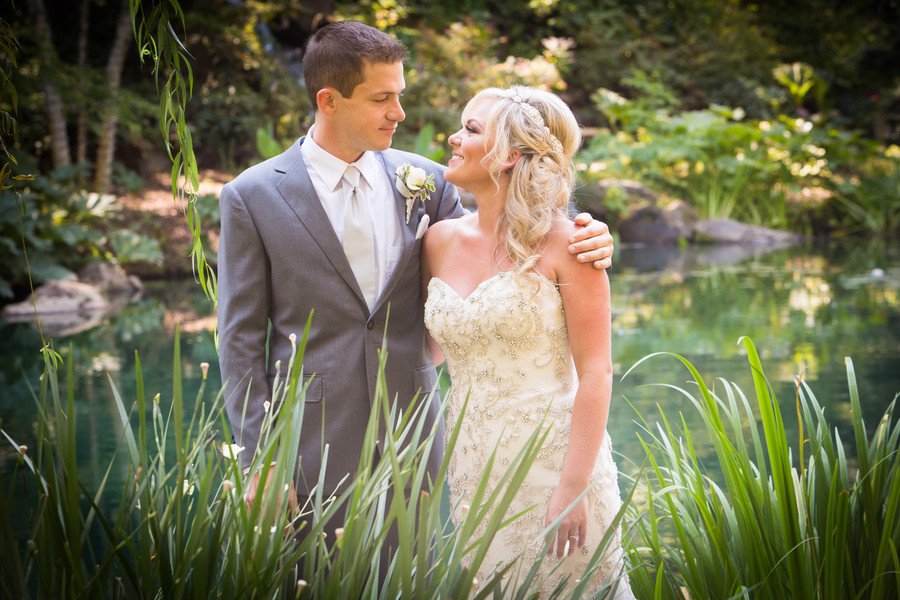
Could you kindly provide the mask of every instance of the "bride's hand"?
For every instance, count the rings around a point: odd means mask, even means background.
[[[566,554],[571,556],[577,547],[582,548],[586,542],[587,522],[587,512],[588,506],[586,497],[582,497],[563,519],[555,535],[555,540],[549,547],[548,556],[556,555],[560,559]],[[545,520],[545,527],[547,527],[567,509],[578,496],[578,494],[565,491],[558,487],[549,500]]]

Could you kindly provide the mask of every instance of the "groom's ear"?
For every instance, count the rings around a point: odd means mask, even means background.
[[[317,110],[321,110],[324,114],[332,114],[335,109],[335,96],[336,92],[330,88],[323,88],[318,91],[316,95],[317,105]]]

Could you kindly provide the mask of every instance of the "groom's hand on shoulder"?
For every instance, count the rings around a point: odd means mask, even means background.
[[[577,256],[577,260],[582,263],[591,262],[596,269],[603,270],[611,267],[614,248],[614,241],[608,227],[604,222],[593,219],[589,213],[579,213],[574,220],[579,227],[569,238],[569,252]]]

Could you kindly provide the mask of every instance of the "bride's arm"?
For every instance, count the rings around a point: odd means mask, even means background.
[[[558,487],[548,505],[547,524],[567,509],[589,485],[594,466],[605,434],[612,386],[610,296],[609,280],[605,271],[595,269],[589,264],[579,264],[557,250],[566,247],[565,227],[560,227],[553,233],[547,258],[557,280],[563,302],[570,346],[579,380],[579,384],[574,401],[569,442]],[[563,556],[566,540],[570,541],[570,554],[576,545],[583,547],[586,538],[587,502],[583,499],[564,519],[557,534],[556,555]],[[596,537],[603,532],[591,532]]]

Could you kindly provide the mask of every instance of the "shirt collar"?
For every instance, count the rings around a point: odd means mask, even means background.
[[[303,148],[311,164],[330,190],[335,191],[340,186],[343,175],[349,164],[329,153],[316,143],[312,136],[313,128],[311,128],[304,141]],[[369,187],[374,189],[374,185],[377,180],[377,169],[381,167],[374,152],[366,151],[354,164],[360,172],[362,179],[367,183]]]

